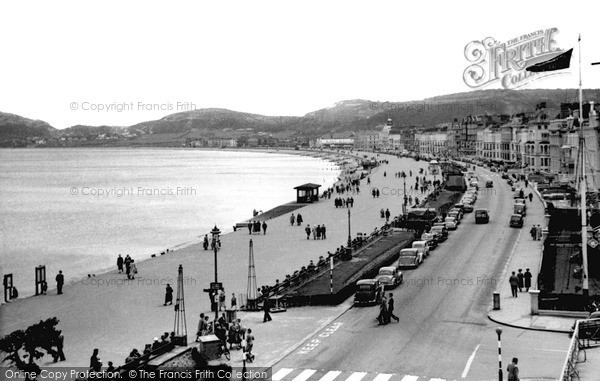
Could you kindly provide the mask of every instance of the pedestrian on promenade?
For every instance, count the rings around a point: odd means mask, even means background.
[[[208,250],[209,244],[209,240],[207,234],[205,234],[203,241],[203,246],[204,250]]]
[[[303,224],[303,219],[301,214],[299,213],[298,213],[296,218],[297,226],[301,226],[302,222]]]
[[[266,235],[267,225],[265,221],[263,221],[262,225],[263,235]]]
[[[232,293],[231,300],[231,309],[233,310],[237,310],[237,300],[235,294],[236,293]]]
[[[388,314],[390,319],[392,318],[398,322],[399,322],[399,318],[393,314],[394,308],[394,304],[393,293],[389,293],[388,310]]]
[[[166,286],[165,299],[164,306],[168,305],[166,304],[172,305],[173,294],[173,290],[169,283]]]
[[[531,281],[532,275],[529,268],[527,268],[524,274],[524,285],[526,289],[526,292],[528,292],[530,287],[531,287]]]
[[[530,234],[533,240],[536,240],[537,233],[537,229],[535,225],[535,223],[530,230]]]
[[[59,270],[59,272],[56,277],[55,279],[57,283],[57,294],[62,294],[62,288],[64,284],[64,275],[62,274],[62,270]]]
[[[252,329],[249,328],[247,331],[246,338],[246,346],[244,350],[246,354],[246,359],[251,362],[253,361],[255,356],[251,353],[255,339],[254,335],[252,333]]]
[[[524,276],[522,272],[522,269],[518,269],[518,275],[517,273],[518,282],[518,286],[519,292],[522,292],[522,288],[524,287]]]
[[[261,228],[261,224],[259,220],[257,220],[256,222],[255,220],[254,231],[255,232],[257,233],[260,234]]]
[[[317,238],[317,233],[316,228],[314,225],[312,229],[313,240],[316,240]]]
[[[290,222],[292,226],[294,226],[295,220],[295,216],[293,212],[290,217]]]
[[[226,308],[226,295],[223,287],[222,289],[221,287],[220,292],[218,297],[219,307],[218,305],[218,310],[221,311],[225,308]]]
[[[249,221],[247,227],[248,227],[249,235],[253,234],[252,233],[253,225],[253,221]]]
[[[528,197],[530,202],[532,202],[533,194],[530,192],[529,191]]]
[[[135,264],[133,259],[132,258],[130,267],[131,273],[131,279],[135,279],[135,276],[138,272],[136,264]]]
[[[269,300],[265,298],[263,302],[263,310],[264,312],[263,323],[273,320],[272,319],[270,315],[270,309]],[[252,330],[248,330],[248,333],[252,332],[250,331]]]
[[[518,281],[518,277],[516,276],[514,271],[513,270],[511,277],[510,276],[509,281],[511,288],[512,296],[514,297],[518,297],[517,291]]]
[[[383,208],[380,210],[380,218],[385,218],[385,212]]]
[[[41,282],[41,293],[44,295],[46,295],[47,290],[48,286],[47,287],[47,283],[45,280]]]
[[[97,348],[93,350],[93,354],[90,359],[90,369],[94,372],[99,372],[101,371],[102,363],[98,355],[99,354],[99,350]]]
[[[131,261],[132,261],[131,257],[128,255],[127,254],[124,260],[125,268],[126,269],[126,273],[129,279],[130,269]]]
[[[326,239],[326,228],[324,224],[321,227],[321,235],[322,239]]]
[[[121,255],[122,254],[119,254],[117,260],[117,262],[118,272],[121,273],[123,272],[123,267],[124,261]]]
[[[389,219],[391,214],[389,210],[390,209],[386,209],[385,214],[386,222],[389,222]]]
[[[321,226],[319,225],[317,225],[316,230],[316,237],[319,241],[321,238]]]
[[[376,189],[376,197],[379,198],[380,197],[380,193],[379,189]]]
[[[538,223],[537,227],[536,236],[536,240],[541,240],[542,234],[542,229],[540,225]]]
[[[519,381],[519,369],[517,365],[518,363],[518,358],[514,357],[516,358],[513,358],[511,363],[508,365],[507,369],[508,381]]]
[[[380,305],[380,311],[378,316],[377,319],[378,320],[380,325],[387,324],[389,321],[387,306],[387,301],[384,294],[382,298]]]
[[[54,361],[55,363],[60,360],[61,361],[65,361],[66,359],[63,351],[64,343],[64,337],[61,330],[57,331],[58,335],[56,342],[57,351],[55,355],[54,356]]]

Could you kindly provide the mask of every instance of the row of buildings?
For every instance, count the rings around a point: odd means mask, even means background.
[[[329,134],[316,140],[313,146],[329,148],[350,148],[381,151],[410,152],[422,156],[453,157],[471,157],[488,162],[514,164],[523,167],[525,171],[556,175],[565,180],[573,178],[576,170],[580,129],[578,123],[579,107],[578,103],[562,103],[560,110],[546,108],[546,103],[538,104],[535,111],[513,115],[492,115],[470,116],[464,119],[438,125],[433,128],[414,127],[408,126],[400,127],[394,126],[391,119],[377,130],[352,133]],[[583,105],[583,133],[586,144],[587,173],[592,175],[594,181],[600,188],[600,122],[594,101]]]

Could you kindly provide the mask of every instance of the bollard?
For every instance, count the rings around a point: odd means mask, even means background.
[[[498,292],[494,292],[493,295],[493,310],[500,310],[500,293]]]
[[[539,295],[540,291],[538,290],[530,290],[529,292],[531,299],[531,314],[534,315],[538,315],[539,313]]]

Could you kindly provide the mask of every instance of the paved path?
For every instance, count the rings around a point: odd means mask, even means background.
[[[28,297],[0,307],[0,336],[24,328],[40,320],[56,316],[60,321],[58,328],[64,330],[66,362],[59,365],[72,366],[87,365],[94,347],[100,349],[100,356],[105,363],[112,361],[117,365],[121,365],[132,348],[143,349],[145,343],[152,343],[152,338],[173,329],[174,316],[173,307],[163,307],[165,285],[169,282],[175,289],[178,265],[183,263],[188,330],[191,339],[195,333],[199,312],[209,312],[209,299],[203,291],[214,278],[214,266],[213,253],[202,249],[200,245],[193,245],[137,264],[140,272],[134,281],[127,281],[125,276],[114,271],[91,278],[77,279],[65,273],[66,285],[63,295],[58,296],[52,288],[46,296]],[[222,236],[222,250],[218,253],[219,281],[223,282],[228,295],[246,293],[248,277],[248,241],[253,238],[258,286],[272,283],[329,251],[333,251],[347,240],[347,209],[335,209],[333,199],[312,204],[298,210],[304,216],[304,224],[326,224],[328,240],[306,240],[303,227],[289,226],[289,214],[269,220],[267,235],[248,235],[247,231],[242,230]],[[362,182],[360,195],[353,195],[356,204],[352,211],[352,236],[359,232],[370,232],[384,222],[379,216],[379,209],[389,208],[393,216],[401,213],[402,195],[402,180],[394,176],[394,172],[412,169],[411,185],[419,168],[426,167],[427,163],[381,155],[380,159],[390,159],[390,164],[377,167],[371,175],[372,185],[378,187],[382,193],[380,198],[372,198],[365,181]],[[333,316],[326,314],[305,322],[308,327],[317,327],[320,320]],[[289,340],[300,340],[312,331],[307,331]],[[280,319],[277,314],[271,327],[276,327]],[[49,278],[53,279],[55,274],[49,273]]]

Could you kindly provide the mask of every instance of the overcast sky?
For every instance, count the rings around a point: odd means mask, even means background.
[[[373,1],[163,1],[23,1],[1,2],[0,111],[46,121],[58,129],[77,124],[102,125],[126,125],[159,118],[177,111],[177,102],[190,102],[197,108],[215,107],[269,115],[299,115],[330,106],[339,101],[358,98],[376,101],[404,101],[472,90],[463,82],[463,72],[469,63],[465,57],[465,47],[469,42],[490,37],[502,42],[539,30],[557,27],[556,46],[562,49],[576,48],[568,73],[539,80],[524,88],[577,88],[577,35],[582,34],[583,85],[587,88],[600,88],[600,66],[589,65],[600,60],[599,2],[590,1],[498,1],[494,2],[406,1],[383,2]],[[93,105],[131,103],[135,106],[126,111],[92,111]],[[172,110],[147,111],[139,103],[171,105]],[[484,88],[501,88],[496,83]]]

